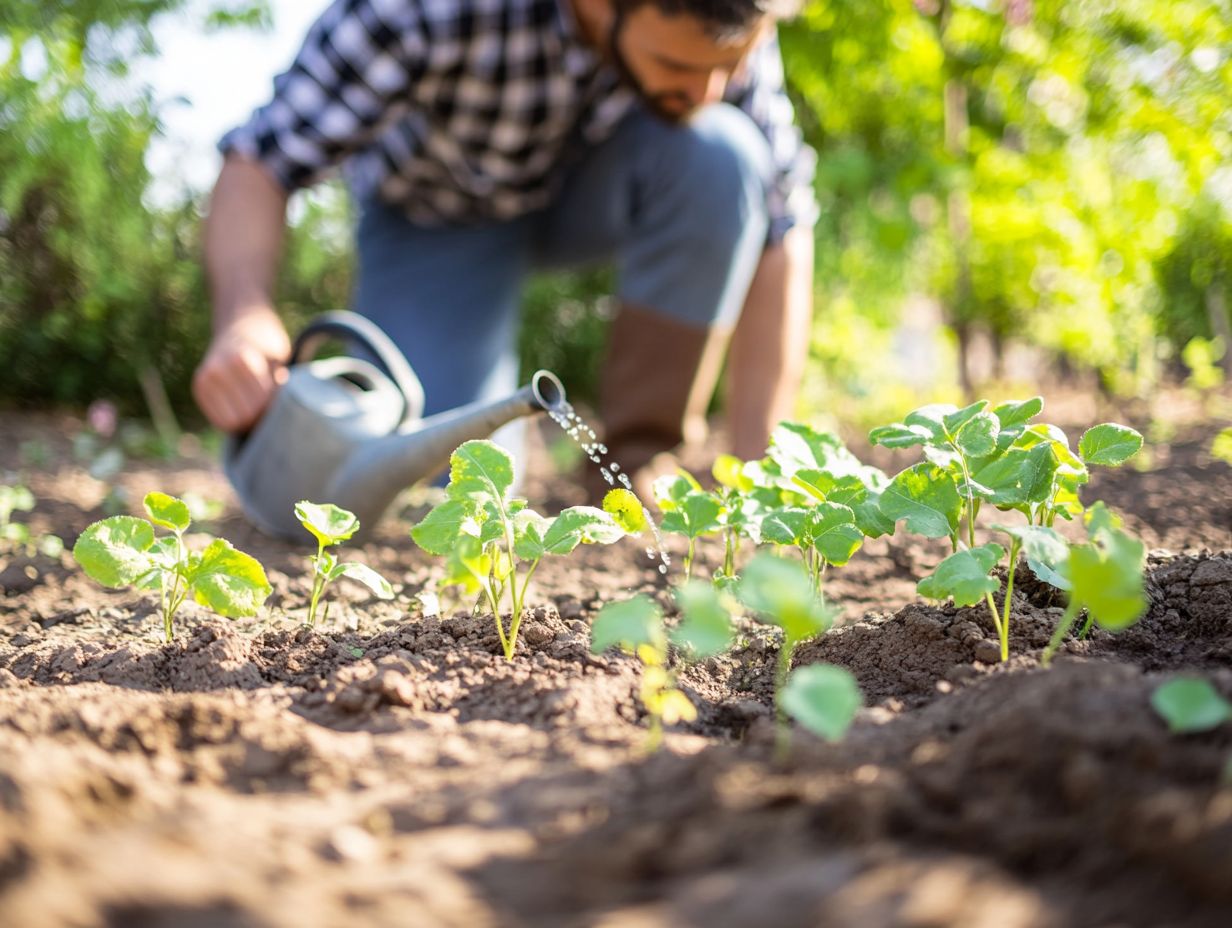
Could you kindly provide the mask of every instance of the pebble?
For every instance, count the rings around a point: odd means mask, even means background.
[[[975,643],[973,651],[975,660],[987,664],[994,664],[1000,662],[1001,655],[999,642],[989,639],[983,639]]]

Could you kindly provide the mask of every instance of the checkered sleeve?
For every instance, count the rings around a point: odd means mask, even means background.
[[[794,108],[786,93],[781,52],[776,34],[758,46],[751,54],[743,77],[730,81],[726,100],[747,113],[763,132],[769,143],[775,167],[775,181],[768,194],[770,219],[769,242],[776,243],[794,226],[811,226],[817,221],[818,207],[813,187],[817,159],[814,150],[804,143],[801,131],[794,123]]]
[[[289,69],[275,78],[273,98],[253,113],[247,122],[224,135],[218,146],[221,153],[235,152],[262,163],[288,192],[317,182],[350,153],[362,147],[390,122],[404,114],[409,103],[408,90],[423,73],[427,59],[426,38],[419,3],[406,0],[335,0],[313,24]]]

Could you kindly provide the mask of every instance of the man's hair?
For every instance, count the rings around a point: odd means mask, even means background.
[[[688,15],[700,21],[710,36],[718,41],[728,40],[746,35],[767,15],[775,20],[787,19],[797,14],[804,0],[616,0],[617,7],[626,14],[643,5],[649,5],[668,15]]]

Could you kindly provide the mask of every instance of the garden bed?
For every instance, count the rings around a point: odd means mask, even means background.
[[[1042,585],[1018,583],[1012,608],[1011,661],[1001,665],[986,609],[924,604],[913,585],[947,550],[906,536],[872,541],[826,584],[847,623],[797,651],[797,663],[836,663],[854,672],[867,701],[844,741],[829,745],[797,730],[789,760],[774,760],[772,692],[776,639],[765,626],[745,621],[731,653],[680,669],[680,686],[699,708],[698,721],[669,730],[664,751],[647,756],[636,660],[590,651],[590,625],[600,604],[643,591],[667,603],[668,584],[633,541],[545,561],[537,574],[516,660],[505,662],[492,623],[453,602],[414,599],[441,571],[393,518],[355,555],[385,573],[399,595],[387,603],[342,586],[328,628],[303,629],[311,538],[301,547],[263,539],[236,517],[230,495],[208,456],[130,468],[121,479],[136,500],[150,488],[227,499],[227,512],[211,527],[265,564],[275,591],[260,618],[228,621],[186,604],[166,644],[154,596],[101,589],[64,559],[7,559],[0,580],[0,924],[309,926],[317,924],[566,925],[1229,925],[1232,916],[1232,789],[1221,787],[1232,752],[1232,725],[1202,735],[1173,736],[1147,702],[1153,687],[1180,670],[1199,670],[1228,696],[1232,685],[1232,470],[1205,455],[1213,429],[1201,425],[1155,447],[1150,469],[1098,473],[1084,497],[1106,500],[1150,547],[1147,616],[1131,630],[1068,643],[1048,670],[1038,661],[1063,605]],[[15,469],[22,441],[45,440],[50,464],[28,481],[40,503],[29,521],[70,541],[94,519],[106,487],[86,476],[67,448],[72,421],[6,414],[0,468]],[[542,510],[578,502],[540,454],[525,494]],[[712,566],[722,552],[707,546],[699,560]]]

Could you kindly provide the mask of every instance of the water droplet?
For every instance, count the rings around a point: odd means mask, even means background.
[[[614,479],[610,471],[605,468],[602,468],[601,471],[602,476],[609,485],[614,483]]]
[[[610,466],[611,471],[614,473],[619,473],[620,469],[620,464],[613,462]],[[602,450],[606,453],[606,448]]]
[[[608,449],[605,444],[600,443],[598,447],[600,452],[603,454],[608,454]]]
[[[632,487],[630,479],[626,473],[620,473],[619,476],[620,483],[627,489],[632,490]]]
[[[600,457],[596,455],[590,455],[589,458],[592,462],[596,463],[600,463]]]
[[[661,564],[658,569],[661,574],[666,575],[668,569],[666,564]]]

